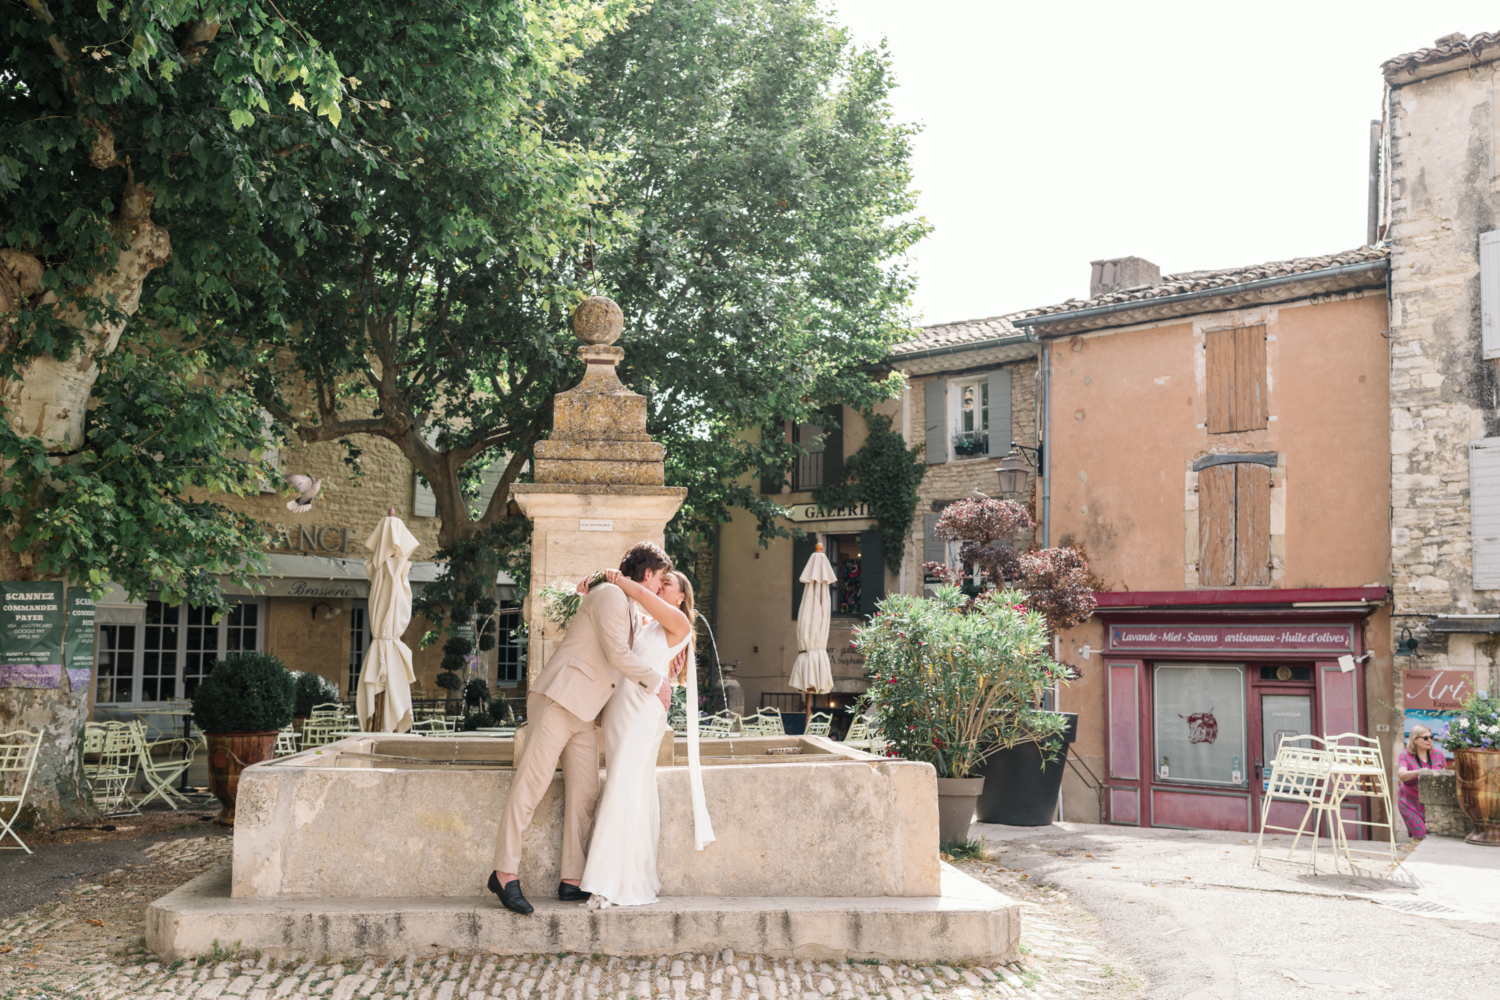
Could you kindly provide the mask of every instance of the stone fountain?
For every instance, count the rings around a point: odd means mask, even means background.
[[[538,912],[525,918],[503,910],[485,888],[498,815],[510,788],[516,743],[510,739],[368,734],[250,767],[241,774],[232,864],[210,871],[153,903],[147,911],[147,942],[165,961],[201,955],[231,942],[278,958],[392,956],[466,950],[518,953],[569,951],[629,955],[721,950],[795,957],[991,963],[1017,958],[1019,905],[939,861],[935,772],[928,764],[881,758],[817,737],[760,737],[703,741],[705,794],[718,838],[703,851],[694,851],[684,741],[664,739],[658,754],[661,901],[649,906],[595,910],[530,893]],[[609,299],[590,298],[574,314],[586,372],[579,386],[554,397],[554,434],[535,448],[535,483],[513,487],[517,502],[533,523],[531,597],[553,580],[572,580],[613,564],[638,540],[658,541],[687,491],[663,485],[663,448],[646,434],[646,400],[619,382],[621,310]],[[562,793],[559,773],[527,830],[521,880],[528,888],[558,883]],[[539,671],[559,639],[532,613],[529,665]]]

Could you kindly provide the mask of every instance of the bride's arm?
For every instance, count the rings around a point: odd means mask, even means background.
[[[688,636],[691,627],[687,617],[681,610],[672,606],[640,584],[615,570],[605,570],[606,580],[621,588],[627,596],[637,601],[648,614],[662,625],[670,645],[676,645]]]

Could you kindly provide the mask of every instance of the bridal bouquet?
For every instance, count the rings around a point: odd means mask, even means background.
[[[560,580],[543,587],[539,592],[543,617],[565,632],[569,623],[580,607],[582,595],[577,592],[576,585]],[[590,588],[606,581],[601,571],[589,579]]]

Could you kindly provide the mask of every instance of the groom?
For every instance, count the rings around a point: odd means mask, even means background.
[[[606,583],[592,586],[569,624],[565,638],[531,687],[527,701],[528,736],[523,757],[516,765],[509,796],[501,814],[493,867],[487,886],[508,910],[524,915],[534,912],[518,881],[523,835],[561,760],[564,783],[564,814],[559,899],[565,902],[585,902],[590,895],[578,888],[586,864],[584,838],[592,826],[599,788],[596,720],[618,683],[639,683],[648,690],[667,692],[660,673],[643,664],[631,650],[636,625],[632,603],[618,586]],[[673,563],[662,549],[651,542],[639,542],[626,553],[619,567],[621,573],[658,594]]]

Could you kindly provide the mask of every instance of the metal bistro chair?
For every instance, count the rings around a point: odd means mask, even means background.
[[[275,757],[287,756],[298,752],[297,741],[297,735],[292,724],[288,725],[278,732],[274,750]]]
[[[15,794],[0,794],[0,806],[12,806],[9,818],[0,817],[0,849],[18,849],[5,844],[4,840],[7,835],[15,841],[19,848],[29,854],[33,853],[14,830],[13,825],[21,812],[34,770],[41,739],[41,731],[15,730],[0,734],[0,784],[4,783],[14,775],[21,775],[19,792]]]
[[[1335,835],[1336,859],[1340,854],[1354,872],[1356,860],[1380,861],[1394,869],[1397,863],[1394,832],[1392,827],[1394,812],[1381,749],[1376,739],[1356,733],[1344,733],[1326,738],[1326,749],[1332,759],[1326,795],[1329,823]],[[1345,800],[1352,797],[1368,797],[1383,806],[1384,822],[1349,818],[1343,815]],[[1387,838],[1382,842],[1370,837],[1373,848],[1351,847],[1349,833],[1351,826],[1356,832],[1384,830]]]
[[[201,741],[196,739],[169,738],[146,742],[144,725],[138,722],[132,728],[140,769],[148,791],[136,805],[137,810],[158,795],[174,811],[178,809],[175,798],[188,805],[189,801],[183,793],[172,786],[192,765]],[[159,750],[165,751],[165,756],[158,760],[153,753]]]
[[[102,735],[97,737],[98,755],[96,763],[85,765],[85,775],[96,803],[104,816],[134,815],[139,813],[138,805],[131,799],[129,793],[137,770],[139,754],[137,745],[135,725],[121,722],[107,722],[99,725]]]
[[[811,716],[806,726],[805,735],[829,737],[831,733],[832,717],[831,713],[825,712],[817,712]]]
[[[699,733],[701,738],[729,738],[733,732],[733,720],[723,714],[701,718],[700,720]]]
[[[1322,743],[1316,736],[1282,736],[1276,755],[1263,776],[1264,788],[1260,829],[1253,864],[1260,867],[1266,831],[1293,834],[1294,838],[1285,858],[1272,858],[1277,861],[1309,867],[1316,875],[1319,844],[1319,832],[1325,821],[1329,780],[1332,761],[1327,749],[1296,745],[1304,742]],[[1273,801],[1293,802],[1304,806],[1298,828],[1270,824],[1269,819]],[[1307,861],[1294,857],[1303,836],[1312,837]]]
[[[859,716],[852,721],[843,741],[844,745],[858,749],[870,750],[872,743],[870,731],[870,725],[867,719]]]

